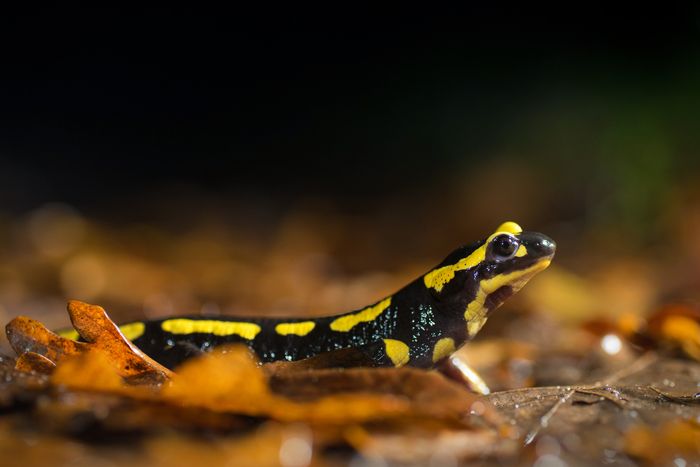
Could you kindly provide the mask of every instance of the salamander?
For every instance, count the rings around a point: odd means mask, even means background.
[[[436,266],[395,293],[361,309],[330,316],[311,318],[263,318],[182,316],[120,325],[121,332],[151,358],[172,369],[186,359],[224,343],[241,342],[250,347],[263,362],[294,361],[349,349],[363,356],[370,366],[412,366],[424,368],[433,367],[477,334],[493,311],[509,297],[523,287],[527,281],[550,264],[556,249],[554,241],[542,233],[524,231],[515,222],[505,222],[485,239],[457,248]],[[75,331],[64,336],[75,337]]]

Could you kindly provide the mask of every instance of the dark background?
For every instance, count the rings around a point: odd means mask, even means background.
[[[398,10],[387,14],[345,6],[345,10],[223,11],[164,8],[135,11],[123,8],[70,11],[62,8],[7,13],[3,19],[0,85],[0,210],[17,214],[49,201],[63,201],[101,219],[149,218],[148,198],[186,199],[204,194],[220,202],[241,197],[274,198],[273,205],[303,196],[329,197],[344,205],[393,193],[428,192],[456,173],[464,174],[464,183],[486,163],[518,164],[541,174],[541,182],[555,186],[556,198],[548,201],[568,220],[587,215],[582,192],[604,193],[615,200],[600,212],[625,210],[634,222],[649,214],[637,206],[623,206],[629,196],[648,204],[677,174],[696,169],[700,64],[697,9],[665,7],[663,11],[633,8],[616,11],[605,8],[536,11],[530,8],[476,8],[433,12]],[[661,156],[639,154],[655,144]]]

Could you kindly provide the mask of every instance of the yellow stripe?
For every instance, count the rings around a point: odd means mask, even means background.
[[[516,235],[522,232],[522,228],[517,224],[513,222],[505,222],[499,226],[493,234],[487,239],[483,245],[478,248],[468,256],[454,264],[435,269],[427,273],[424,277],[424,284],[429,288],[433,288],[437,291],[440,292],[446,284],[454,278],[457,271],[465,270],[473,267],[485,260],[486,250],[490,241],[496,236],[505,233]],[[517,253],[522,253],[519,249]],[[525,255],[528,250],[524,250]]]
[[[375,305],[364,309],[356,313],[342,316],[331,322],[330,327],[333,331],[344,332],[348,332],[355,326],[363,322],[369,322],[375,319],[385,310],[390,306],[391,301],[391,297],[388,297]]]
[[[175,334],[183,334],[202,333],[213,334],[219,336],[237,335],[245,339],[252,340],[261,331],[261,327],[255,323],[207,320],[196,320],[180,318],[163,321],[161,325],[162,330]]]
[[[438,340],[435,345],[433,351],[432,361],[437,362],[450,355],[455,352],[455,344],[454,339],[447,337]]]
[[[403,366],[409,362],[409,348],[406,344],[399,340],[389,339],[383,339],[385,346],[385,350],[387,355],[394,365],[395,367],[399,367]]]
[[[514,293],[520,290],[534,274],[548,267],[551,261],[550,259],[543,259],[528,268],[498,275],[492,278],[480,281],[476,296],[468,305],[465,311],[465,320],[467,321],[468,331],[472,338],[481,328],[487,319],[485,318],[487,310],[484,309],[484,304],[487,296],[503,286],[508,285],[512,288]]]
[[[285,323],[281,323],[276,325],[275,330],[278,334],[283,335],[287,335],[292,334],[302,336],[306,335],[314,329],[316,324],[312,321],[304,321],[306,322]]]
[[[516,270],[509,273],[496,275],[493,278],[480,281],[480,288],[484,291],[486,295],[493,293],[501,287],[505,285],[510,285],[513,289],[514,292],[519,291],[532,276],[542,270],[548,267],[551,262],[551,259],[543,259],[529,267],[521,270]]]
[[[133,341],[142,336],[145,330],[145,324],[142,322],[135,322],[119,326],[119,328],[123,335],[129,340]]]

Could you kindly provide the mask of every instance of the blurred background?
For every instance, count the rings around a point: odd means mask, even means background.
[[[515,313],[529,310],[569,322],[627,313],[645,316],[663,303],[700,299],[700,149],[700,11],[690,7],[657,11],[536,11],[529,8],[484,7],[442,12],[438,18],[406,10],[385,15],[348,6],[348,11],[245,11],[88,9],[77,12],[55,9],[9,13],[3,17],[0,86],[0,322],[24,313],[54,328],[67,325],[66,299],[78,299],[105,306],[116,321],[176,314],[320,315],[359,307],[390,293],[434,265],[456,246],[488,235],[499,223],[510,219],[554,237],[559,246],[555,263],[505,307]]]

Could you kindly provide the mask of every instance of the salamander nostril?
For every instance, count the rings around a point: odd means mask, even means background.
[[[548,238],[542,238],[538,243],[538,245],[544,254],[553,254],[556,250],[556,243],[552,240]]]

